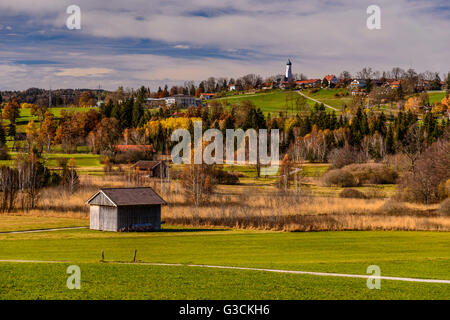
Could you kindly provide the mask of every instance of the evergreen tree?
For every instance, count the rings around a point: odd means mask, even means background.
[[[393,129],[392,125],[390,125],[387,132],[385,141],[386,147],[386,151],[388,154],[392,154],[395,153],[394,142],[394,138]]]

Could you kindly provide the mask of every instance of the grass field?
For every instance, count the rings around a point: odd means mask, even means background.
[[[45,217],[27,216],[16,216],[0,215],[0,232],[31,230],[43,229],[58,228],[71,227],[88,226],[89,222],[88,220],[64,218]]]
[[[436,279],[450,279],[450,232],[324,232],[298,233],[221,229],[192,229],[184,227],[164,226],[165,231],[156,233],[114,233],[94,231],[84,229],[25,234],[0,234],[0,260],[13,259],[66,261],[62,263],[22,263],[0,262],[0,299],[247,299],[448,299],[450,295],[450,284],[413,283],[387,280],[382,280],[381,290],[368,290],[364,279],[324,277],[305,275],[282,274],[259,271],[229,270],[189,267],[184,264],[201,264],[357,274],[365,274],[368,266],[374,264],[380,267],[382,276],[397,276]],[[65,284],[67,279],[66,268],[72,264],[80,265],[82,272],[82,290],[67,290]],[[177,263],[183,266],[153,266],[134,264],[117,264],[112,262],[131,262],[135,248],[138,262],[163,263]],[[104,249],[106,263],[98,262]]]
[[[51,153],[48,157],[47,165],[50,169],[54,169],[58,167],[58,159],[63,158],[74,159],[77,170],[81,173],[88,174],[103,174],[103,166],[100,162],[100,156],[96,154],[86,153],[75,153],[71,154],[63,153]],[[11,152],[9,153],[11,160],[0,160],[0,165],[5,165],[12,166],[15,162],[16,152]],[[45,155],[42,156],[45,158]]]
[[[436,102],[440,102],[446,95],[447,93],[444,91],[431,91],[427,92],[427,93],[429,97],[429,100],[431,104],[435,104]]]
[[[246,94],[220,98],[215,100],[218,101],[226,102],[230,104],[236,104],[245,100],[248,100],[252,102],[266,114],[270,113],[275,114],[279,112],[286,111],[286,99],[291,99],[293,102],[289,102],[289,106],[293,104],[295,110],[295,99],[301,97],[294,91],[275,90],[265,93],[260,93],[245,95]],[[315,104],[311,101],[306,101],[310,106]],[[287,111],[288,111],[289,115],[292,111],[290,106]]]
[[[317,93],[312,93],[308,90],[304,90],[302,91],[305,95],[315,99],[324,103],[330,106],[338,109],[342,109],[346,103],[347,107],[351,103],[352,97],[351,95],[345,95],[349,91],[346,89],[320,89]],[[335,94],[344,95],[344,96],[335,97]]]

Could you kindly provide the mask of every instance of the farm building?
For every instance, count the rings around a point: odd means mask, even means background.
[[[145,174],[151,177],[165,178],[167,175],[167,169],[168,171],[167,164],[163,161],[152,161],[140,160],[130,167],[136,171],[134,172],[141,174]]]
[[[160,230],[161,226],[161,205],[167,204],[151,187],[137,187],[135,188],[106,188],[102,189],[89,198],[86,203],[90,205],[90,229],[108,231],[120,231],[141,229],[156,230]]]

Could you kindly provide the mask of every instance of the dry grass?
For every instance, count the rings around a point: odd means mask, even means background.
[[[170,186],[164,184],[162,190],[160,180],[154,180],[147,184],[154,188],[170,204],[163,208],[162,218],[167,224],[198,226],[214,226],[238,228],[291,231],[348,230],[429,230],[450,231],[450,217],[439,215],[437,204],[431,206],[407,203],[402,203],[384,199],[363,199],[327,197],[313,197],[298,193],[278,193],[275,188],[264,188],[254,192],[232,188],[230,193],[225,192],[225,186],[221,186],[220,192],[212,195],[208,204],[198,207],[186,201],[180,185],[172,182]],[[15,213],[19,215],[89,219],[89,208],[83,203],[101,187],[116,187],[133,186],[126,177],[114,176],[100,177],[82,176],[80,190],[72,195],[59,188],[51,188],[43,190],[38,207],[32,211]]]

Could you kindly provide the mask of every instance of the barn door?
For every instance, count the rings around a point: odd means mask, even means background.
[[[90,208],[90,228],[93,229],[97,230],[100,229],[99,220],[99,206],[95,206],[93,204]]]

